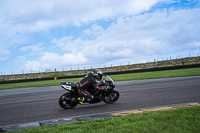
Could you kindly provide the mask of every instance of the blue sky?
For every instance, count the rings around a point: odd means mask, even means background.
[[[0,48],[0,71],[1,75],[8,74],[17,74],[35,72],[43,72],[47,69],[52,71],[56,68],[58,71],[67,70],[88,69],[98,67],[124,65],[142,62],[149,60],[153,61],[154,59],[159,60],[179,57],[196,56],[200,55],[200,0],[108,0],[49,0],[20,0],[16,1],[10,0],[0,0]]]

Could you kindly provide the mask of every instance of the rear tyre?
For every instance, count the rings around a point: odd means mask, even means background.
[[[74,95],[70,93],[66,93],[62,95],[59,100],[59,104],[62,108],[66,109],[70,109],[74,108],[77,104],[77,102],[72,101],[73,96]]]
[[[108,104],[111,104],[115,102],[119,99],[119,92],[117,91],[113,91],[111,92],[105,96],[103,101]]]

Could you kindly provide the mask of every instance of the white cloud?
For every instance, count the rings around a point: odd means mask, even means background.
[[[93,24],[90,29],[85,30],[82,32],[88,35],[96,36],[100,35],[105,32],[103,28],[100,26],[96,24]]]
[[[80,53],[76,54],[65,54],[61,56],[56,53],[46,53],[48,52],[44,53],[37,61],[27,61],[27,64],[23,67],[25,67],[24,69],[28,71],[29,70],[35,70],[56,68],[60,68],[73,65],[83,64],[87,63],[87,59]]]
[[[24,0],[16,1],[8,0],[6,1],[0,2],[0,35],[1,45],[5,46],[0,52],[0,60],[6,60],[10,55],[9,49],[14,46],[26,55],[30,52],[39,54],[41,56],[37,59],[32,57],[32,59],[27,57],[27,62],[25,66],[26,70],[33,70],[44,69],[86,64],[98,64],[115,61],[116,60],[133,60],[136,58],[143,58],[143,60],[151,55],[165,55],[177,53],[181,51],[192,51],[200,49],[200,39],[199,34],[200,28],[199,24],[200,16],[200,8],[188,9],[175,8],[165,9],[161,9],[151,12],[146,12],[154,5],[159,2],[167,3],[179,1],[165,0],[111,0],[107,1],[103,0],[78,0],[71,1],[69,0],[42,0],[44,1],[37,0],[33,1],[29,0]],[[78,28],[70,35],[71,31],[67,31],[70,25],[80,26],[80,30]],[[104,28],[100,21],[105,21],[108,20],[112,23],[108,27]],[[34,45],[27,41],[30,37],[32,39],[38,45]],[[46,39],[41,39],[40,34],[43,36],[46,35]],[[44,46],[38,42],[44,42],[47,47]],[[66,29],[66,31],[62,30],[62,34],[59,29]],[[44,53],[39,53],[43,50],[47,51]],[[24,46],[26,42],[29,46]],[[84,26],[89,28],[85,29],[84,30]],[[59,52],[56,50],[63,49]],[[76,34],[77,29],[79,30]]]
[[[107,1],[103,0],[72,0],[74,1],[68,0],[33,0],[21,0],[19,1],[8,0],[4,1],[0,1],[0,38],[1,42],[0,44],[6,47],[5,49],[17,48],[25,45],[28,41],[30,45],[29,41],[33,34],[40,34],[40,32],[47,32],[53,29],[60,27],[65,27],[71,25],[81,26],[83,24],[88,24],[97,20],[114,19],[121,16],[133,15],[149,9],[153,5],[157,2],[164,0],[125,0],[111,0]],[[89,30],[84,32],[86,33],[96,35],[100,35],[103,31],[100,26],[94,25]],[[25,46],[20,49],[25,52],[27,48],[28,49],[33,48],[32,50],[37,50],[37,46]],[[71,52],[72,51],[77,51],[71,47],[64,47],[65,51],[68,51],[69,48]],[[76,39],[76,44],[80,45],[81,41]],[[67,44],[73,46],[73,44]],[[60,46],[60,44],[57,45]]]
[[[19,44],[28,40],[26,34],[31,33],[43,31],[48,31],[54,28],[59,27],[67,26],[70,24],[79,26],[84,23],[88,24],[89,23],[98,20],[114,18],[121,16],[133,15],[149,9],[153,5],[158,2],[164,0],[139,0],[141,1],[133,0],[111,0],[107,1],[101,0],[87,0],[87,2],[84,0],[73,0],[75,1],[67,0],[42,0],[44,1],[37,0],[31,1],[33,0],[21,0],[19,1],[7,0],[0,2],[0,30],[1,28],[0,35],[0,39],[3,45],[7,44],[7,48],[11,47],[19,42]],[[14,40],[9,40],[13,38],[17,38]]]
[[[0,61],[4,61],[10,57],[10,51],[6,50],[1,50],[0,48]]]
[[[57,46],[61,48],[64,52],[72,53],[76,53],[80,50],[78,49],[82,49],[83,42],[84,44],[85,42],[83,41],[79,38],[78,38],[74,40],[73,41],[73,37],[71,36],[69,37],[64,37],[60,39],[54,39],[50,42],[56,44]]]
[[[139,12],[148,10],[152,5],[158,2],[164,0],[139,0],[141,1],[134,0],[111,0],[107,1],[101,0],[88,0],[87,2],[84,0],[75,0],[71,1],[67,0],[42,0],[44,1],[37,0],[33,1],[29,0],[24,0],[16,1],[8,0],[3,3],[3,5],[0,10],[2,14],[1,16],[4,20],[4,21],[16,26],[23,31],[32,31],[47,30],[52,27],[64,25],[68,23],[73,23],[79,25],[82,23],[86,23],[97,20],[102,19],[110,18],[122,15],[133,15],[139,13]]]
[[[81,40],[80,38],[72,40],[72,37],[66,37],[62,38],[58,41],[53,41],[60,46],[65,50],[69,47],[68,50],[73,47],[74,51],[82,54],[91,63],[98,63],[107,62],[111,60],[116,60],[124,58],[129,59],[137,58],[141,56],[158,55],[164,55],[173,54],[178,51],[182,51],[192,49],[196,49],[200,48],[199,44],[200,42],[200,38],[198,34],[200,30],[199,22],[200,18],[200,10],[198,7],[197,9],[179,10],[166,10],[158,11],[137,16],[126,17],[122,17],[118,19],[116,24],[112,24],[110,27],[103,31],[98,25],[92,25],[90,29],[82,31],[90,35],[96,34],[95,29],[101,31],[99,35],[96,39],[92,40]],[[82,48],[80,50],[79,46]]]
[[[35,45],[25,46],[20,48],[20,51],[25,52],[29,51],[34,52],[40,51],[44,48],[40,47],[42,46],[42,43],[38,44],[40,45]]]

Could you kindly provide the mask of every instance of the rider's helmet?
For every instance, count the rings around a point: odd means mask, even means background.
[[[93,70],[93,73],[95,78],[100,81],[102,79],[103,73],[100,69],[97,69]]]

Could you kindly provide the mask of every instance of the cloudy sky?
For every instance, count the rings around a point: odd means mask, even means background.
[[[196,56],[200,55],[200,0],[0,0],[0,71],[1,75],[34,72],[43,72],[47,69],[56,69],[60,71],[64,70],[79,69],[88,69],[92,67],[102,67],[114,65],[124,65],[136,63],[140,61],[144,61],[158,59],[166,59],[179,57]]]

